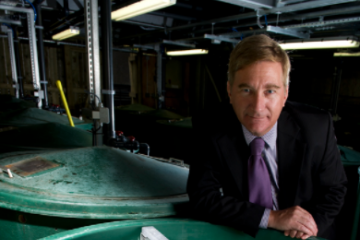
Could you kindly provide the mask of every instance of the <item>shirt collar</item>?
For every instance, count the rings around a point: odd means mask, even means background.
[[[264,138],[263,139],[271,149],[275,149],[277,136],[277,121],[272,128],[263,136],[260,138]],[[258,136],[253,135],[250,131],[249,132],[243,124],[242,127],[244,135],[246,142],[248,145],[250,144],[252,140],[253,140]]]

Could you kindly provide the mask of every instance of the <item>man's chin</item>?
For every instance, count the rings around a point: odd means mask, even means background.
[[[248,128],[249,127],[244,126],[255,136],[256,136],[260,137],[266,134],[267,130],[266,132],[266,128],[261,127],[257,127],[253,126]]]

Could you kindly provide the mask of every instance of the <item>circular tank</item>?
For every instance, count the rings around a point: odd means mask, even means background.
[[[58,149],[71,148],[88,147],[92,146],[92,134],[89,132],[82,129],[72,127],[57,123],[45,123],[41,124],[37,124],[25,126],[15,127],[12,126],[0,128],[0,152],[21,151],[48,149]]]
[[[246,240],[288,240],[289,238],[279,231],[267,229],[267,230],[260,229],[255,239],[254,238],[242,232],[229,227],[221,226],[199,221],[184,219],[148,219],[143,220],[115,222],[100,224],[64,232],[51,236],[46,237],[41,240],[77,239],[96,240],[113,240],[117,239],[136,240],[141,239],[140,236],[143,227],[153,227],[164,236],[168,239],[175,240],[204,240],[202,239],[211,240],[227,239]],[[323,238],[311,237],[312,240],[320,240]]]
[[[192,154],[193,149],[192,145],[193,141],[192,122],[192,117],[177,119],[167,119],[157,120],[155,126],[151,129],[152,133],[150,134],[153,138],[148,140],[151,147],[151,153],[155,156],[160,156],[166,158],[173,158],[180,159],[184,161],[189,164],[191,164],[190,157]]]
[[[36,239],[66,230],[112,220],[153,218],[171,216],[181,213],[189,199],[186,193],[186,184],[188,176],[188,168],[161,161],[147,157],[108,147],[90,147],[69,150],[38,152],[19,152],[0,154],[0,165],[12,169],[13,179],[6,172],[0,174],[0,226],[12,230],[2,234],[1,239]]]
[[[75,127],[71,127],[66,116],[57,114],[52,112],[36,108],[29,102],[6,95],[0,95],[0,152],[21,151],[48,149],[59,149],[70,148],[87,147],[92,146],[92,135],[89,131],[92,127],[92,123],[87,123],[74,117],[73,120]]]
[[[163,141],[167,141],[162,136],[162,129],[160,125],[155,122],[159,120],[170,121],[183,119],[183,116],[180,115],[165,109],[152,109],[146,106],[139,104],[132,104],[124,106],[120,107],[117,107],[115,111],[115,120],[116,130],[122,131],[126,136],[134,136],[136,140],[142,143],[148,143],[150,146],[150,155],[155,156],[166,158],[170,156],[169,155],[162,145]]]
[[[30,103],[24,100],[14,98],[10,96],[4,95],[0,95],[0,101],[2,101],[0,107],[0,126],[9,126],[16,127],[34,125],[48,123],[55,123],[62,124],[68,126],[70,125],[68,119],[66,115],[62,115],[49,111],[37,108]],[[73,121],[76,128],[87,130],[91,130],[92,126],[92,123],[87,123],[77,118],[73,117]]]

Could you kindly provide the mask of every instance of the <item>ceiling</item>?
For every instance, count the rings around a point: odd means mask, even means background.
[[[360,36],[360,0],[354,0],[190,0],[177,0],[176,5],[140,16],[118,22],[112,21],[113,34],[112,32],[114,46],[150,45],[156,43],[163,43],[169,46],[177,46],[181,43],[188,47],[205,47],[212,44],[234,44],[242,38],[255,33],[266,33],[277,40],[317,38],[340,36]],[[46,0],[33,2],[42,2],[42,16],[45,39],[51,39],[51,35],[71,26],[77,26],[83,29],[84,19],[83,0]],[[0,19],[22,20],[21,14],[10,13],[0,10]],[[112,1],[113,10],[134,2],[134,0]],[[0,0],[0,4],[25,4],[20,0]],[[17,28],[21,36],[26,34],[26,24],[23,19],[22,25]],[[84,36],[69,39],[65,41],[85,41]],[[30,4],[23,5],[30,8]]]

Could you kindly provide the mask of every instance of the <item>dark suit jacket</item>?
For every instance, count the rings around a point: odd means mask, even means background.
[[[285,106],[278,120],[277,147],[279,182],[279,193],[278,198],[279,208],[283,209],[298,205],[310,212],[315,220],[319,229],[318,236],[326,238],[332,238],[332,227],[333,221],[342,207],[346,191],[346,178],[337,147],[331,116],[326,112],[310,107],[294,103],[288,101]],[[188,192],[194,216],[203,220],[237,228],[255,237],[264,211],[264,207],[248,202],[247,162],[251,152],[245,141],[241,125],[229,103],[213,110],[199,117],[193,116],[193,125],[196,135],[195,154],[191,164],[188,182]]]

